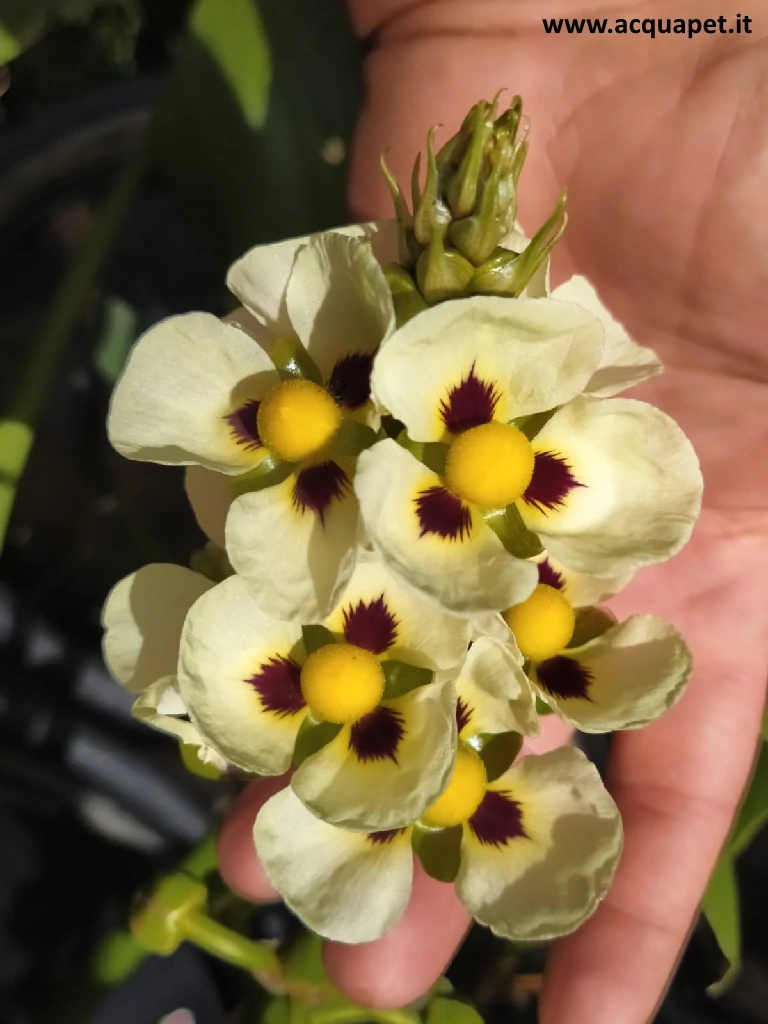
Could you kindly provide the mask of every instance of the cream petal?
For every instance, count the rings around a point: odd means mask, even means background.
[[[671,557],[687,542],[701,508],[702,480],[697,456],[683,432],[664,412],[636,400],[578,398],[556,412],[532,441],[536,452],[551,453],[564,462],[577,483],[561,501],[549,507],[535,506],[524,499],[517,503],[527,527],[538,534],[548,553],[575,572],[616,576]]]
[[[260,861],[272,885],[279,891],[289,908],[314,932],[329,939],[347,943],[371,942],[387,933],[399,920],[408,902],[412,884],[413,862],[409,829],[387,835],[352,832],[333,827],[312,815],[288,787],[271,798],[260,810],[254,826],[254,839]]]
[[[300,626],[279,620],[265,613],[253,599],[246,581],[234,575],[213,588],[196,603],[188,615],[182,635],[178,675],[180,691],[191,719],[205,741],[229,762],[245,770],[267,775],[281,774],[289,767],[298,730],[307,713],[299,687],[299,666],[293,659],[294,650],[302,636]]]
[[[293,331],[286,307],[286,292],[297,255],[316,235],[295,238],[268,245],[259,245],[250,250],[230,267],[227,276],[227,287],[249,311],[276,333],[289,333]],[[397,258],[397,244],[393,220],[351,225],[335,229],[335,233],[370,239],[374,253],[384,263]]]
[[[201,761],[212,764],[221,771],[225,771],[228,763],[215,751],[205,743],[197,729],[191,722],[186,720],[187,710],[179,692],[176,677],[172,676],[159,680],[144,689],[134,704],[132,713],[140,721],[178,739],[181,743],[195,748]]]
[[[560,590],[573,608],[584,608],[603,602],[623,590],[633,578],[633,572],[601,577],[575,572],[565,566],[546,551],[533,559],[539,567],[540,582],[552,586]]]
[[[433,669],[448,669],[462,662],[466,654],[470,639],[470,625],[466,620],[446,612],[433,602],[426,600],[416,591],[387,569],[384,563],[372,552],[362,551],[358,556],[357,564],[339,603],[324,624],[334,632],[345,635],[348,642],[372,651],[376,654]]]
[[[692,671],[692,658],[683,637],[669,624],[652,615],[636,615],[610,628],[598,638],[532,668],[532,678],[542,696],[563,718],[583,731],[599,733],[643,727],[658,718],[678,700]]]
[[[229,480],[225,475],[211,471],[200,466],[187,466],[185,472],[185,489],[189,502],[198,525],[205,535],[215,544],[221,548],[225,547],[225,526],[227,515],[233,499],[233,494]]]
[[[357,502],[351,488],[352,465],[349,460],[340,460],[336,465],[344,474],[343,478],[337,473],[337,488],[321,516],[310,508],[302,508],[297,499],[297,478],[294,474],[278,485],[238,497],[232,504],[226,523],[226,549],[234,570],[247,579],[255,602],[275,616],[304,623],[320,621],[330,613],[354,568],[359,522]]]
[[[329,823],[356,831],[385,830],[404,827],[417,819],[447,785],[452,769],[456,746],[455,692],[450,681],[440,680],[413,690],[401,697],[385,702],[369,716],[350,727],[344,727],[330,743],[304,761],[292,777],[292,785],[299,799],[316,815]]]
[[[544,299],[518,299],[513,302],[501,297],[477,297],[440,303],[407,322],[385,343],[376,359],[371,381],[374,400],[383,409],[404,423],[412,440],[428,442],[442,439],[450,418],[450,394],[472,375],[486,387],[475,389],[482,395],[493,394],[498,400],[480,399],[477,413],[505,421],[550,409],[571,399],[582,390],[599,361],[603,342],[603,328],[595,316],[575,305]]]
[[[112,396],[108,422],[109,440],[118,452],[129,458],[169,465],[198,464],[223,473],[242,473],[263,459],[263,450],[237,442],[227,417],[247,402],[259,398],[280,379],[263,349],[241,330],[207,313],[191,313],[166,319],[147,331],[135,344]]]
[[[382,269],[367,243],[333,231],[313,238],[297,255],[287,290],[287,310],[294,330],[318,366],[325,380],[332,379],[334,367],[345,357],[360,354],[370,356],[376,351],[384,338],[394,331],[395,319],[391,293]]]
[[[461,711],[461,737],[465,739],[474,736],[514,731],[533,737],[539,732],[534,695],[523,669],[523,660],[513,642],[502,643],[490,637],[484,637],[475,641],[469,651],[466,660],[456,681],[456,691]]]
[[[592,284],[584,276],[574,276],[553,291],[551,298],[577,304],[595,315],[602,322],[605,332],[605,345],[600,363],[592,377],[584,388],[584,393],[594,397],[610,397],[662,372],[663,366],[653,350],[639,345],[632,340],[621,323],[614,319],[602,302]]]
[[[107,597],[102,614],[102,625],[105,631],[102,647],[105,662],[112,675],[131,692],[138,693],[157,681],[176,674],[181,632],[187,613],[198,598],[214,585],[200,574],[178,565],[159,563],[145,566],[118,582]]]
[[[622,848],[622,827],[618,810],[603,785],[595,768],[579,750],[563,748],[545,755],[524,757],[488,788],[490,800],[464,829],[456,888],[460,899],[475,918],[497,934],[516,941],[548,940],[572,931],[591,915],[609,888]]]
[[[467,528],[444,538],[435,532],[423,533],[417,507],[417,498],[435,488],[443,488],[440,479],[394,441],[387,439],[376,444],[359,457],[355,485],[363,521],[372,546],[389,568],[415,587],[453,612],[460,614],[500,610],[527,599],[536,584],[537,573],[535,565],[510,556],[496,535],[476,511],[466,506]]]

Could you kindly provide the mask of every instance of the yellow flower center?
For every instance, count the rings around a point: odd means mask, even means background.
[[[456,495],[471,503],[494,508],[506,506],[518,499],[526,490],[533,476],[534,464],[534,453],[530,442],[523,433],[514,426],[494,421],[464,431],[452,443],[447,454],[445,475],[448,486]]]
[[[272,388],[260,403],[257,416],[257,427],[260,439],[267,449],[279,458],[289,462],[298,462],[316,454],[329,443],[338,430],[342,420],[341,410],[329,393],[319,385],[307,380],[287,380]]]
[[[469,819],[478,808],[484,797],[487,785],[487,775],[483,761],[475,751],[465,746],[460,746],[457,752],[453,773],[447,788],[421,817],[421,822],[429,827],[446,828],[461,824]]]
[[[317,716],[329,722],[343,724],[354,722],[375,709],[383,696],[385,679],[381,663],[373,654],[361,648],[346,644],[328,644],[309,656],[301,671],[301,690],[308,706]]]
[[[524,657],[537,661],[542,661],[555,656],[563,650],[571,639],[575,625],[575,613],[570,604],[560,591],[546,584],[539,584],[525,602],[515,605],[503,612],[503,616],[514,635],[519,648]]]

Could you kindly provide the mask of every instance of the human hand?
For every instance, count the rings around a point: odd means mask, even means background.
[[[768,631],[762,614],[768,588],[768,490],[763,453],[768,431],[768,353],[762,335],[768,316],[768,200],[763,187],[768,136],[768,31],[757,23],[751,36],[546,36],[541,16],[700,17],[737,14],[735,4],[702,11],[702,3],[632,3],[622,10],[593,2],[576,13],[568,0],[556,0],[543,12],[539,0],[431,0],[355,0],[351,6],[360,33],[377,39],[367,65],[368,95],[352,169],[351,197],[358,219],[389,215],[389,204],[376,165],[382,149],[402,181],[429,125],[442,120],[451,132],[471,104],[504,86],[522,94],[532,122],[531,149],[521,182],[520,221],[533,229],[548,215],[561,186],[568,185],[571,221],[555,262],[555,282],[575,270],[592,278],[607,305],[639,342],[655,347],[670,369],[631,394],[658,404],[677,419],[697,447],[705,477],[704,514],[690,544],[674,562],[643,571],[614,605],[617,612],[654,612],[671,620],[689,639],[696,662],[695,678],[677,707],[649,729],[616,735],[607,782],[625,818],[625,852],[612,890],[592,920],[553,948],[540,1010],[543,1024],[641,1024],[650,1019],[675,963],[749,773],[762,714],[768,657]],[[380,941],[353,948],[328,942],[325,961],[333,979],[353,1000],[392,1007],[416,998],[441,973],[469,923],[452,890],[418,872],[410,908],[396,929]],[[252,898],[275,898],[252,852],[252,824],[258,806],[285,781],[268,780],[246,791],[221,835],[221,868],[233,887]],[[543,743],[564,742],[566,732],[548,718]]]

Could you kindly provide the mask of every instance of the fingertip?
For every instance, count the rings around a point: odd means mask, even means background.
[[[342,993],[358,1004],[378,1010],[394,1009],[410,1003],[425,993],[444,972],[471,924],[471,918],[459,901],[453,885],[436,881],[425,874],[419,863],[415,862],[413,889],[410,902],[402,918],[391,932],[379,940],[358,945],[328,942],[324,945],[324,963],[329,976]]]
[[[262,805],[273,795],[286,786],[286,776],[281,776],[253,782],[246,787],[235,802],[220,830],[217,847],[220,873],[225,882],[237,895],[254,902],[272,902],[281,898],[269,881],[257,857],[253,839],[253,827],[256,816]]]

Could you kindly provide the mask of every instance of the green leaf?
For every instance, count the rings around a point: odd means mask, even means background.
[[[463,830],[461,826],[442,829],[432,829],[415,824],[412,835],[412,844],[427,874],[439,881],[449,883],[455,880],[460,864],[460,850]]]
[[[510,505],[505,508],[488,510],[483,517],[485,521],[495,532],[508,552],[518,558],[525,559],[533,557],[541,553],[544,549],[537,536],[526,527],[518,510],[514,505]]]
[[[728,963],[728,967],[722,978],[707,989],[710,995],[719,995],[734,981],[740,969],[741,941],[739,896],[733,857],[728,851],[724,851],[718,861],[705,893],[702,909],[710,925],[720,948]]]
[[[426,1024],[483,1024],[483,1020],[479,1013],[471,1005],[456,998],[444,997],[437,997],[430,1002],[426,1017]]]
[[[384,693],[384,699],[389,700],[399,697],[419,687],[431,683],[435,674],[429,669],[415,666],[396,660],[386,660],[381,663],[386,681]]]
[[[221,71],[236,98],[246,123],[253,128],[261,128],[266,120],[272,72],[270,51],[257,6],[250,0],[200,0],[194,5],[190,18],[190,31],[202,43]]]
[[[445,464],[448,450],[448,446],[441,442],[418,442],[411,439],[404,430],[395,438],[399,444],[413,455],[429,469],[441,476],[445,473]]]
[[[743,801],[732,830],[728,850],[733,857],[740,855],[749,845],[757,833],[768,821],[768,743],[762,742],[754,766],[750,784]]]
[[[328,645],[337,643],[337,639],[332,632],[322,625],[306,625],[302,627],[302,634],[305,650],[308,656],[323,647]]]
[[[30,347],[30,356],[11,405],[0,422],[0,551],[3,544],[15,497],[32,445],[35,423],[48,397],[55,372],[70,336],[77,325],[84,305],[110,252],[119,230],[135,196],[144,171],[144,162],[141,154],[127,166],[118,179],[96,219],[91,232],[82,250],[66,274],[57,291],[39,334]]]
[[[276,339],[269,352],[270,358],[282,379],[299,379],[308,380],[320,385],[323,383],[321,373],[306,349],[296,336],[287,336]]]
[[[269,455],[254,469],[237,476],[230,477],[230,489],[234,498],[247,493],[261,490],[278,484],[285,480],[294,470],[294,464],[281,461],[273,456]]]
[[[314,720],[308,715],[304,720],[297,735],[293,760],[297,767],[308,757],[321,749],[334,739],[342,727],[338,724]]]
[[[329,455],[343,457],[353,457],[375,444],[379,438],[377,434],[372,428],[353,420],[345,418],[342,423],[329,448]]]
[[[468,744],[478,752],[485,766],[489,782],[496,780],[510,767],[522,747],[523,735],[514,731],[493,734],[481,734],[471,737]]]

